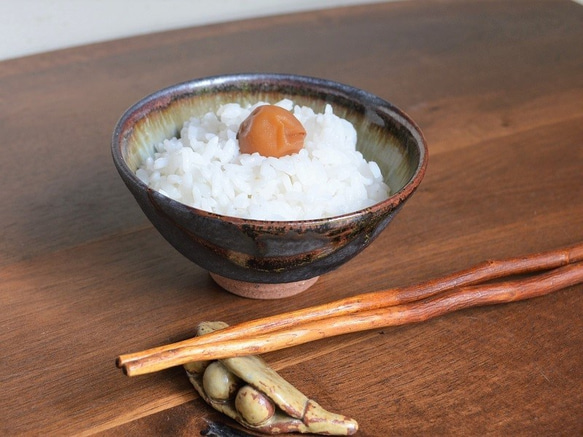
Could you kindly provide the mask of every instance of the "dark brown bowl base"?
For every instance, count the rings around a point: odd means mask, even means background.
[[[240,281],[218,275],[219,274],[209,273],[215,282],[220,286],[231,293],[242,297],[256,299],[277,299],[289,297],[301,293],[311,287],[317,281],[319,277],[310,278],[310,279],[293,282],[276,284],[264,283],[257,283]]]

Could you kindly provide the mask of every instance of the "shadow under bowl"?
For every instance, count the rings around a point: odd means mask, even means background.
[[[251,298],[272,299],[290,296],[303,291],[313,284],[320,275],[330,272],[358,254],[376,238],[415,191],[423,178],[427,164],[427,147],[421,131],[409,117],[390,103],[368,92],[329,80],[288,74],[235,74],[197,79],[160,90],[139,101],[124,113],[115,127],[112,142],[113,161],[121,177],[145,214],[165,239],[187,258],[208,271],[217,283],[232,293]],[[326,104],[332,105],[335,114],[350,121],[355,127],[358,137],[357,148],[368,161],[373,160],[378,164],[392,193],[389,198],[370,207],[344,215],[320,219],[297,221],[264,221],[225,216],[190,207],[149,188],[134,174],[146,158],[154,155],[154,146],[167,138],[178,136],[184,122],[194,116],[201,116],[225,103],[255,104],[258,100],[273,103],[285,98],[293,100],[295,104],[309,106],[317,112],[323,112]]]

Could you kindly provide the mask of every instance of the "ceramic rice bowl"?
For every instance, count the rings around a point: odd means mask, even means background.
[[[329,80],[286,74],[238,74],[197,79],[165,88],[142,99],[124,113],[115,127],[112,143],[113,160],[119,174],[147,217],[166,240],[187,258],[208,271],[217,283],[232,293],[251,298],[272,299],[290,296],[306,290],[323,274],[330,272],[360,253],[380,234],[418,187],[424,175],[427,164],[427,147],[421,131],[409,117],[390,103],[365,91]],[[146,157],[153,156],[155,144],[179,134],[184,122],[193,116],[200,116],[226,103],[254,104],[258,101],[276,102],[285,98],[293,100],[295,104],[308,106],[321,113],[326,104],[331,104],[335,114],[350,121],[355,127],[358,137],[357,148],[367,160],[376,160],[392,193],[389,198],[365,209],[329,218],[295,221],[264,221],[225,216],[190,207],[151,189],[136,176],[135,172]]]

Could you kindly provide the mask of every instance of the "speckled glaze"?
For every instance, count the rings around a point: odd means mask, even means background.
[[[374,240],[416,190],[424,175],[427,163],[427,147],[421,131],[409,117],[391,104],[365,91],[327,80],[295,75],[267,74],[238,74],[197,79],[161,90],[141,100],[125,112],[115,127],[112,143],[113,161],[123,180],[148,218],[165,238],[182,254],[217,277],[227,278],[229,283],[274,284],[273,289],[262,285],[262,295],[247,296],[257,298],[284,297],[277,294],[277,285],[298,282],[312,284],[314,278],[331,271],[355,256]],[[362,210],[336,217],[314,220],[277,222],[253,220],[218,215],[187,206],[150,189],[136,177],[135,172],[145,157],[153,155],[154,145],[166,138],[177,136],[185,120],[195,115],[199,116],[228,102],[251,103],[261,100],[274,103],[288,97],[298,104],[311,106],[315,111],[322,111],[327,103],[333,104],[335,114],[352,122],[358,133],[358,148],[367,160],[374,160],[378,163],[393,194],[384,201]],[[239,294],[233,285],[232,292]]]

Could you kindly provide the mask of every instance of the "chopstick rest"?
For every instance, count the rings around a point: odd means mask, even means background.
[[[183,366],[191,383],[203,399],[216,410],[230,417],[246,428],[269,434],[277,434],[294,432],[333,435],[352,435],[359,429],[356,421],[347,417],[327,411],[316,402],[306,396],[266,364],[259,356],[249,355],[243,357],[227,358],[218,360],[189,362]],[[204,322],[198,325],[196,335],[200,336],[229,327],[225,322]]]

